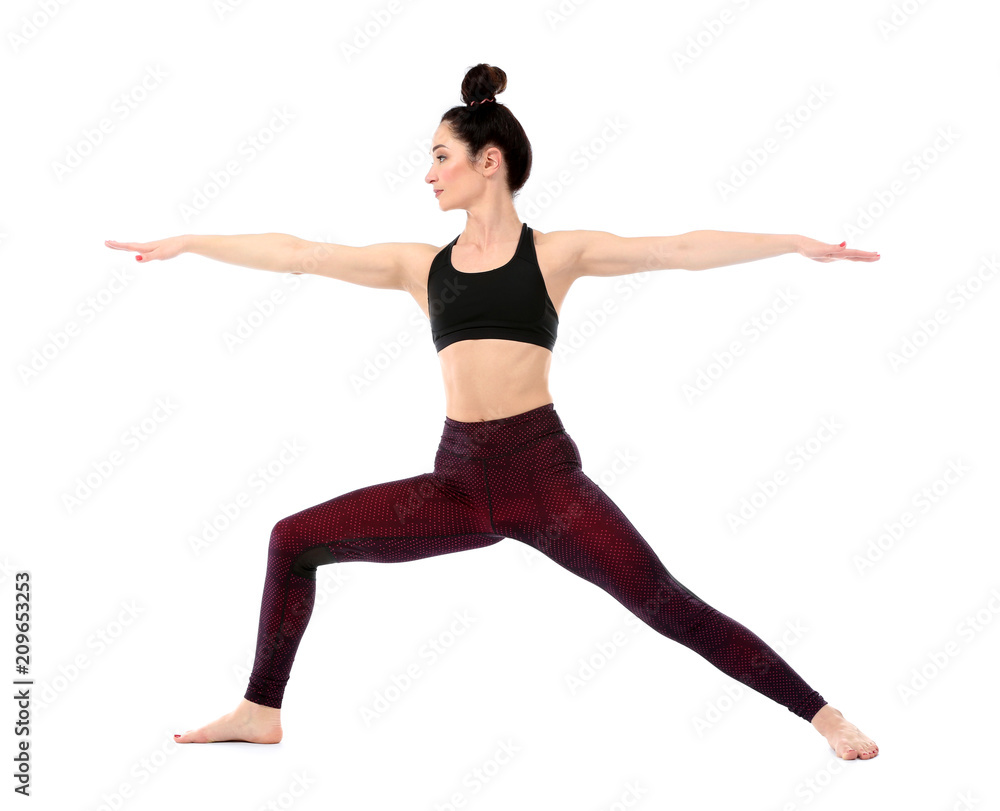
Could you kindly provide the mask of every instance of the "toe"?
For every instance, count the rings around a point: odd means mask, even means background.
[[[837,754],[844,759],[854,759],[858,757],[858,751],[844,742],[838,748]]]
[[[178,743],[204,743],[208,741],[208,739],[203,729],[199,728],[200,729],[189,730],[176,739]]]

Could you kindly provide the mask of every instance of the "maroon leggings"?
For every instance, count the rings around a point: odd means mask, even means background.
[[[607,494],[582,471],[579,449],[565,430],[552,402],[518,415],[488,421],[462,422],[446,418],[432,473],[362,487],[279,520],[271,532],[254,664],[244,698],[271,707],[280,707],[298,645],[310,619],[315,599],[317,565],[355,561],[395,563],[489,546],[507,537],[529,544],[565,568],[599,586],[656,631],[692,649],[727,674],[809,721],[826,702],[769,645],[741,624],[712,608],[671,576],[647,542]]]

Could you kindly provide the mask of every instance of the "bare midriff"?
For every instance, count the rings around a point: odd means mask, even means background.
[[[455,342],[437,353],[441,366],[446,398],[446,415],[452,419],[464,422],[499,419],[528,411],[553,401],[548,385],[548,376],[553,353],[544,347],[522,342],[496,339],[478,339]]]

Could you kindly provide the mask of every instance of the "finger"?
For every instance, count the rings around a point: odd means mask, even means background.
[[[105,244],[118,249],[136,251],[149,251],[153,245],[150,243],[119,242],[112,240],[106,240]]]
[[[105,244],[115,249],[133,251],[137,252],[136,261],[143,262],[156,258],[155,253],[159,245],[155,243],[120,243],[113,240],[106,240]]]

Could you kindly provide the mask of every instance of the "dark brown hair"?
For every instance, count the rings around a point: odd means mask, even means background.
[[[513,196],[524,186],[530,173],[532,158],[531,146],[524,129],[507,107],[497,101],[481,101],[494,98],[507,87],[506,73],[497,67],[481,63],[470,68],[463,79],[461,93],[464,104],[450,108],[442,115],[441,122],[447,124],[458,139],[466,144],[469,161],[474,162],[480,159],[485,148],[495,145],[503,155],[507,185]]]

